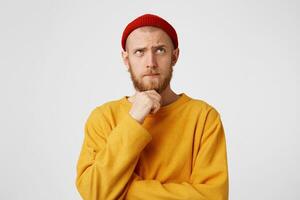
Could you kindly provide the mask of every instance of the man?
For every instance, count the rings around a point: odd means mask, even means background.
[[[92,111],[85,125],[85,135],[77,167],[76,186],[82,198],[87,200],[126,199],[134,199],[165,200],[173,199],[224,200],[228,199],[228,173],[225,135],[219,113],[207,103],[198,99],[194,99],[183,93],[177,94],[171,89],[170,85],[173,69],[179,55],[178,41],[176,31],[167,21],[156,15],[146,14],[137,18],[128,24],[123,32],[121,43],[123,48],[122,55],[123,61],[129,72],[136,91],[134,95],[111,101],[97,107]]]

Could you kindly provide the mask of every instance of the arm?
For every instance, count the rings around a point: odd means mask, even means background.
[[[198,151],[196,150],[197,155],[191,174],[190,181],[178,183],[162,183],[156,180],[141,180],[136,179],[131,184],[127,194],[127,199],[143,199],[143,198],[160,200],[167,199],[173,200],[186,199],[193,200],[191,199],[204,200],[228,200],[228,175],[227,162],[225,136],[224,131],[220,117],[216,110],[213,109],[209,111],[206,120]]]
[[[77,166],[76,187],[84,200],[123,199],[124,195],[128,188],[128,184],[136,178],[132,175],[140,153],[150,141],[152,137],[145,129],[128,114],[125,115],[125,116],[119,124],[111,130],[100,109],[95,109],[90,115],[85,125],[85,135]]]

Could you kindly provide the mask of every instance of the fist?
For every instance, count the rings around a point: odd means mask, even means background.
[[[147,115],[150,113],[155,113],[160,109],[162,101],[160,94],[158,93],[154,90],[147,90],[149,91],[137,92],[132,98],[132,106],[130,111],[129,112],[130,115],[139,122],[142,123]]]

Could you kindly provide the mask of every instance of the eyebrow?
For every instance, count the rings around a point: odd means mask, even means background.
[[[165,44],[161,44],[159,45],[153,46],[153,48],[157,48],[166,47],[166,45]],[[132,50],[134,51],[134,52],[138,50],[144,50],[147,48],[145,47],[139,47]]]

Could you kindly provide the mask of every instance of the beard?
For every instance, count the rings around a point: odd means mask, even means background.
[[[158,93],[161,94],[167,87],[169,85],[172,78],[173,68],[172,66],[169,67],[166,74],[159,74],[159,77],[151,78],[150,79],[143,77],[139,79],[134,73],[131,68],[131,65],[129,65],[129,69],[130,75],[134,88],[140,92],[150,90],[154,90]],[[155,73],[155,72],[151,70],[149,73]],[[149,80],[144,80],[147,79]]]

